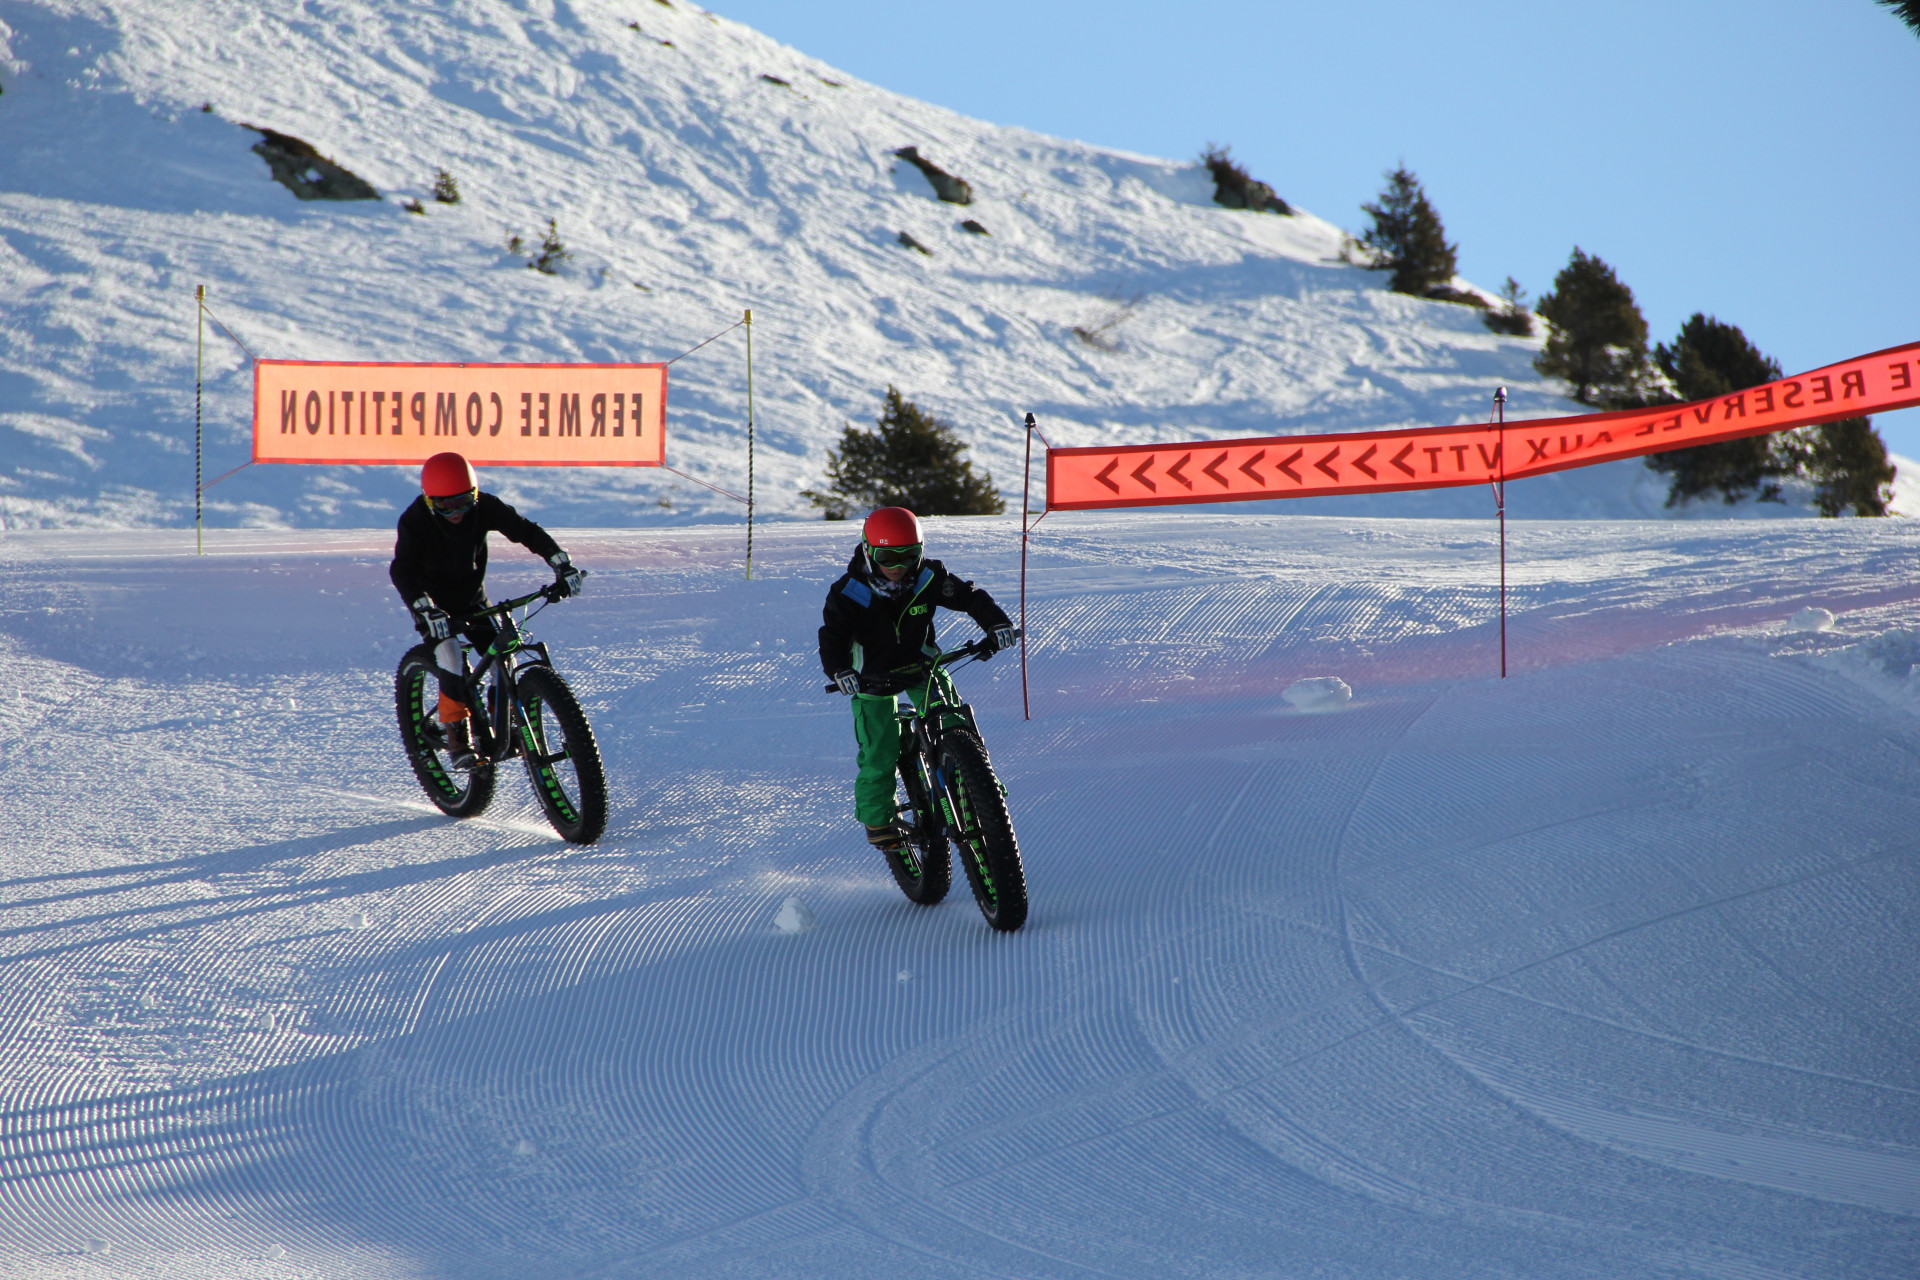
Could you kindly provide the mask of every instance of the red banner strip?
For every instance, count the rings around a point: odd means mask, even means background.
[[[1047,449],[1046,510],[1074,510],[1373,493],[1482,484],[1920,405],[1920,344],[1914,342],[1711,400],[1639,410],[1489,424],[1168,444]]]

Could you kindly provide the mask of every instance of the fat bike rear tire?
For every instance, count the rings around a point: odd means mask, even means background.
[[[462,819],[484,812],[493,797],[495,779],[493,765],[482,763],[467,772],[453,768],[438,718],[439,689],[433,644],[420,644],[403,656],[395,677],[396,710],[401,739],[414,774],[430,800],[446,815]]]
[[[950,850],[944,825],[931,803],[923,760],[917,748],[903,750],[898,767],[900,798],[897,802],[898,818],[908,826],[907,841],[899,849],[882,851],[898,886],[910,902],[931,906],[942,901],[950,890],[952,879]]]
[[[1004,933],[1020,929],[1028,915],[1028,900],[1023,867],[1003,793],[982,742],[969,731],[953,731],[940,743],[938,773],[951,807],[951,831],[977,905],[991,927]]]
[[[545,665],[529,665],[514,674],[519,693],[516,729],[520,736],[520,747],[536,797],[553,827],[568,842],[584,845],[593,843],[603,832],[608,818],[607,791],[601,758],[592,729],[565,679]]]

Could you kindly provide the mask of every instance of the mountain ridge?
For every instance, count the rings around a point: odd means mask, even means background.
[[[1157,159],[978,121],[870,85],[734,22],[682,5],[471,0],[448,12],[389,0],[169,6],[154,1],[10,0],[0,4],[0,124],[22,143],[0,158],[1,427],[17,445],[0,483],[0,516],[10,526],[179,524],[192,521],[193,287],[207,284],[210,310],[258,355],[302,360],[666,360],[754,312],[757,507],[767,517],[812,515],[801,499],[845,425],[870,421],[889,383],[957,426],[1005,495],[1017,494],[1025,411],[1060,445],[1369,429],[1479,419],[1494,385],[1508,385],[1515,417],[1579,411],[1530,366],[1537,342],[1486,333],[1476,309],[1387,293],[1382,278],[1341,260],[1346,233],[1323,218],[1219,209],[1200,162]],[[257,526],[382,524],[413,484],[405,468],[249,468],[206,494],[209,523]],[[657,471],[491,472],[488,484],[557,523],[611,526],[739,517],[732,499]],[[669,393],[668,462],[700,482],[737,490],[746,483],[744,350],[730,339],[674,365]],[[1510,509],[1531,516],[1663,516],[1664,485],[1630,462],[1513,487]],[[205,475],[217,476],[248,457],[251,384],[242,355],[214,331],[206,337]],[[301,139],[383,193],[377,202],[302,201],[274,182],[239,120]],[[1485,496],[1445,492],[1287,506],[1304,514],[1479,514]],[[537,241],[550,219],[573,256],[554,276],[526,270],[507,240]],[[947,204],[898,151],[906,146],[972,187],[971,204]],[[462,186],[462,204],[433,204],[431,180],[444,167]]]

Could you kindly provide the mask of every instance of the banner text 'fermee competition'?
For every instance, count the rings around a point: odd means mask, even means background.
[[[443,451],[457,451],[477,465],[560,466],[655,466],[664,463],[664,418],[667,376],[664,364],[351,363],[262,360],[255,365],[254,462],[270,463],[411,464]]]

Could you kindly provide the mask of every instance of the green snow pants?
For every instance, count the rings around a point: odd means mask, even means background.
[[[855,785],[856,817],[867,826],[879,826],[893,822],[897,816],[895,776],[901,749],[900,725],[897,717],[898,695],[855,694],[851,699],[858,754],[858,770]],[[948,701],[959,701],[945,670],[936,670],[928,679],[905,691],[917,710],[926,706],[929,681],[937,681]]]

